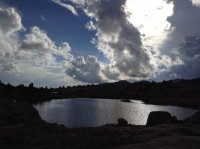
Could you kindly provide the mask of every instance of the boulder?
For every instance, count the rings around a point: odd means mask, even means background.
[[[127,126],[128,125],[128,121],[127,120],[123,118],[119,118],[118,121],[118,125],[121,126]]]
[[[171,116],[171,114],[167,112],[163,111],[152,111],[154,112],[150,112],[150,113],[147,120],[147,124],[145,125],[150,126],[151,126],[163,124],[168,123],[176,123],[178,121],[175,116]]]

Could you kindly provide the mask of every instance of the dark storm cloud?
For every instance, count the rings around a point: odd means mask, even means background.
[[[199,29],[200,23],[200,18],[199,16],[200,12],[200,8],[195,6],[192,2],[191,0],[173,0],[174,6],[174,13],[170,18],[169,16],[168,20],[171,24],[173,31],[170,36],[169,40],[167,41],[163,47],[162,51],[163,53],[167,53],[170,57],[174,58],[177,57],[181,59],[182,63],[182,64],[174,66],[172,66],[168,72],[164,72],[161,76],[161,79],[171,79],[171,77],[180,78],[185,78],[189,79],[193,78],[200,77],[200,66],[199,68],[200,62],[200,27]]]
[[[178,47],[179,45],[185,37],[189,36],[193,36],[199,33],[200,33],[200,27],[199,29],[200,23],[200,18],[199,16],[200,12],[200,8],[198,7],[194,7],[194,6],[190,0],[173,0],[174,6],[174,14],[170,17],[168,19],[169,23],[170,22],[173,29],[173,31],[170,36],[168,41],[165,44],[162,49],[162,52],[166,53],[170,53],[172,51],[169,51],[170,49]]]
[[[162,74],[162,79],[182,78],[190,79],[193,78],[199,78],[200,76],[200,40],[200,36],[198,33],[198,35],[186,37],[183,41],[180,46],[177,50],[177,54],[183,62],[183,64],[182,65],[172,66],[170,71],[166,73]]]
[[[181,47],[178,52],[180,52],[180,55],[185,65],[177,67],[174,68],[177,75],[181,77],[188,78],[195,78],[200,77],[200,43],[200,35],[198,35],[194,36],[186,37],[181,45]]]
[[[174,14],[173,16],[168,18],[168,20],[175,29],[174,35],[175,34],[177,34],[177,36],[183,37],[196,34],[199,30],[200,20],[199,16],[200,12],[200,8],[196,7],[193,6],[191,2],[192,1],[186,0],[174,0],[174,6],[175,4],[174,10]]]
[[[191,36],[184,38],[182,45],[181,43],[181,48],[179,50],[180,53],[183,57],[195,59],[195,58],[200,56],[200,33],[199,35],[193,36]]]

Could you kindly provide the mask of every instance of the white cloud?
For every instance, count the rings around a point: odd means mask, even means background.
[[[43,21],[46,21],[46,18],[42,15],[40,15],[40,19]]]
[[[30,33],[25,35],[25,39],[22,41],[21,48],[23,50],[31,50],[31,52],[36,51],[38,53],[42,54],[50,52],[52,53],[54,52],[56,47],[54,43],[48,36],[46,32],[42,31],[39,27],[35,26],[33,28],[32,26]]]
[[[1,72],[4,71],[9,73],[14,72],[18,73],[21,70],[13,60],[14,58],[14,54],[16,51],[19,45],[18,32],[23,29],[23,27],[21,23],[21,17],[15,9],[10,7],[0,7],[0,70]]]
[[[86,25],[85,27],[90,31],[92,30],[96,30],[96,27],[93,21],[90,20]]]
[[[62,57],[67,61],[73,61],[71,60],[75,58],[74,57],[71,53],[71,48],[69,44],[70,43],[65,42],[64,41],[60,47],[58,47],[56,55]]]
[[[85,58],[81,56],[77,57],[73,60],[72,59],[71,64],[67,69],[66,74],[73,77],[74,79],[79,80],[83,82],[92,83],[98,83],[104,81],[103,78],[103,76],[101,74],[102,69],[101,62],[99,62],[95,56],[93,56],[89,55],[85,60]]]
[[[200,0],[191,0],[193,5],[197,7],[200,7]]]
[[[126,10],[129,14],[129,20],[133,25],[137,27],[142,35],[142,39],[145,45],[159,45],[161,44],[167,39],[168,35],[171,31],[171,26],[170,22],[168,22],[167,18],[173,15],[173,11],[174,7],[173,2],[169,2],[162,0],[147,1],[145,0],[127,0],[126,3]]]
[[[65,8],[71,12],[72,14],[77,15],[78,15],[77,11],[76,10],[72,5],[64,3],[64,2],[61,1],[63,0],[53,0],[51,1]]]
[[[172,24],[168,21],[168,17],[172,16],[174,12],[174,4],[172,1],[156,0],[152,1],[140,0],[127,0],[126,5],[126,10],[129,14],[128,18],[131,23],[138,28],[142,36],[141,35],[143,45],[147,50],[148,54],[150,58],[150,63],[153,65],[154,69],[154,76],[155,78],[156,74],[164,71],[168,71],[169,68],[173,65],[177,65],[171,58],[168,54],[169,53],[169,49],[167,49],[168,53],[163,53],[162,50],[164,44],[169,40],[170,36],[174,31],[174,28],[170,25]]]
[[[20,71],[19,66],[18,68],[18,64],[17,66],[14,62],[7,62],[0,64],[0,70],[3,71],[13,73],[19,73]]]
[[[15,9],[10,7],[0,7],[0,31],[5,35],[11,34],[22,29],[23,27],[21,21],[21,17]]]
[[[63,63],[69,63],[73,57],[70,53],[71,52],[71,48],[67,42],[62,43],[61,46],[57,46],[50,38],[45,31],[36,26],[32,27],[29,32],[24,32],[24,37],[19,34],[20,30],[24,31],[23,26],[21,22],[21,17],[18,12],[14,8],[8,7],[0,7],[0,69],[0,77],[3,81],[16,84],[23,83],[28,83],[33,82],[37,84],[35,85],[40,85],[44,86],[48,85],[50,86],[67,85],[77,84],[77,82],[65,74]]]

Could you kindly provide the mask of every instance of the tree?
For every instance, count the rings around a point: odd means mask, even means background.
[[[33,82],[32,84],[31,82],[29,85],[29,88],[33,88],[34,86]]]

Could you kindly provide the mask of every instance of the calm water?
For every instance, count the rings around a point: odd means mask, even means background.
[[[172,106],[161,106],[144,104],[141,102],[132,100],[132,103],[121,102],[120,100],[102,99],[64,99],[60,100],[52,100],[48,102],[41,104],[35,105],[35,108],[39,111],[40,115],[45,121],[50,122],[55,122],[70,127],[79,127],[96,126],[100,126],[106,124],[113,123],[117,123],[117,119],[122,117],[126,119],[130,123],[136,125],[145,125],[147,120],[148,114],[152,111],[167,111],[174,115],[179,119],[183,119],[191,115],[197,111],[197,110],[190,109]]]

